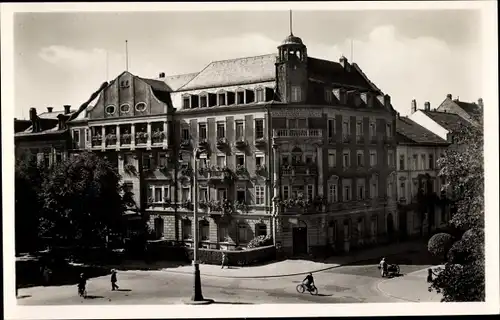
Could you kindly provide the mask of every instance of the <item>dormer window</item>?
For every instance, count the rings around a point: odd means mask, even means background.
[[[207,95],[203,95],[201,96],[200,97],[200,107],[202,108],[206,108],[208,106]]]
[[[264,102],[265,100],[265,92],[263,88],[259,88],[257,89],[256,90],[256,102]]]
[[[113,115],[115,113],[116,109],[116,107],[114,105],[110,105],[106,107],[105,110],[108,115]]]
[[[248,103],[252,103],[255,102],[255,94],[253,90],[245,90],[246,101],[247,105]]]
[[[231,105],[235,104],[235,93],[233,92],[227,92],[227,105]]]
[[[227,104],[226,101],[226,94],[225,92],[221,92],[219,93],[218,94],[218,105],[221,106],[225,106]]]
[[[191,108],[198,108],[199,106],[200,101],[199,100],[199,96],[197,95],[192,95],[191,98]]]
[[[129,86],[129,81],[127,80],[123,81],[120,82],[120,87],[123,88],[128,88]]]
[[[190,107],[190,97],[188,96],[184,96],[183,99],[183,103],[182,108],[185,109],[189,109]]]
[[[238,91],[236,94],[236,104],[245,104],[245,92],[243,91]]]
[[[123,113],[129,113],[130,111],[130,105],[128,104],[122,104],[120,107],[120,112]]]
[[[146,104],[144,102],[140,102],[138,103],[137,103],[135,107],[136,111],[141,112],[145,111],[146,109]]]

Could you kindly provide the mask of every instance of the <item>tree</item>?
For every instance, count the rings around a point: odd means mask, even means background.
[[[446,233],[437,233],[429,239],[428,244],[428,251],[435,256],[440,257],[441,257],[446,260],[447,255],[453,244],[453,238],[450,234]]]
[[[74,158],[69,159],[54,167],[43,184],[42,195],[44,199],[44,207],[42,218],[40,222],[40,230],[43,235],[62,240],[69,244],[77,244],[84,247],[97,246],[103,245],[109,232],[118,233],[123,233],[123,214],[127,205],[122,197],[122,187],[120,183],[120,176],[117,171],[109,162],[90,152],[84,152]]]
[[[446,188],[450,195],[456,210],[449,223],[463,232],[461,239],[454,243],[449,251],[444,269],[440,270],[438,275],[433,281],[431,288],[443,293],[443,301],[484,301],[485,294],[484,289],[484,272],[485,268],[484,251],[484,177],[483,144],[483,117],[482,109],[475,119],[475,125],[466,122],[459,124],[460,129],[454,132],[454,143],[437,162],[441,169],[439,174],[446,179]]]
[[[15,169],[15,247],[16,253],[24,251],[30,251],[35,249],[38,242],[38,221],[43,205],[43,199],[39,196],[44,178],[45,173],[42,167],[38,166],[36,159],[36,155],[33,155],[28,152],[24,154],[16,160]]]

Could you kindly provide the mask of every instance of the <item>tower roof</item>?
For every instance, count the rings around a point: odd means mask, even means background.
[[[301,38],[298,37],[293,35],[294,34],[291,34],[285,38],[281,45],[281,46],[293,44],[295,45],[299,45],[303,46],[304,45],[301,39]]]

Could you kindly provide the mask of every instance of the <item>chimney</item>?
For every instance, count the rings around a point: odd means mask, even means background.
[[[425,111],[430,111],[430,102],[426,101],[424,104],[424,107]]]
[[[385,108],[389,109],[391,104],[391,97],[387,94],[385,95],[384,96],[384,104]]]
[[[71,105],[64,105],[64,114],[66,115],[70,113],[70,111]]]
[[[32,132],[38,132],[38,120],[37,113],[35,108],[30,108],[29,115],[30,115],[30,119],[32,124]]]
[[[480,98],[478,100],[478,106],[482,108],[484,107],[483,100],[484,99]]]
[[[60,114],[58,116],[58,130],[60,130],[64,129],[64,116]]]
[[[48,112],[51,113],[53,112],[53,107],[47,107]]]
[[[348,63],[348,59],[346,57],[342,56],[341,56],[339,60],[339,62],[343,68],[347,71],[350,71],[350,64]]]
[[[415,99],[414,98],[411,102],[411,114],[415,113],[417,110],[417,103]]]
[[[452,99],[452,94],[447,94],[447,98],[449,99]]]
[[[164,77],[165,79],[165,73],[164,72],[160,72],[159,74],[159,78],[163,79]]]

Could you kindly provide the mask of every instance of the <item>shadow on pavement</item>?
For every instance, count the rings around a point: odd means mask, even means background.
[[[129,292],[133,290],[129,289],[117,289],[116,291],[125,292]]]
[[[254,303],[238,302],[228,302],[218,301],[214,301],[213,304],[227,304],[244,305],[251,305]]]
[[[18,298],[16,299],[22,299],[31,297],[31,295],[21,295],[16,297]]]
[[[326,297],[333,296],[333,294],[326,294],[318,293],[317,296]]]
[[[88,295],[84,298],[87,299],[101,299],[105,297],[103,296]]]

